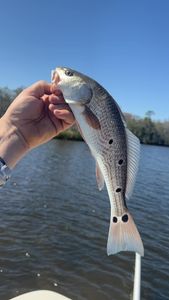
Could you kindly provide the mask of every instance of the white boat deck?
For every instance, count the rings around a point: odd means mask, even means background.
[[[18,296],[11,299],[9,300],[71,300],[71,299],[64,296],[55,292],[51,291],[43,290],[38,290],[40,291],[35,291],[23,294],[23,295]]]

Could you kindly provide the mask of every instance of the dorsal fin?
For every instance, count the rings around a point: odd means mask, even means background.
[[[127,179],[126,190],[125,195],[127,199],[129,199],[131,195],[133,190],[136,177],[138,169],[139,164],[140,152],[140,142],[138,138],[128,129],[126,127],[127,145]]]

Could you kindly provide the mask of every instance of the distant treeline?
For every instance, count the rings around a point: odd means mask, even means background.
[[[124,113],[127,124],[129,129],[139,138],[141,143],[145,144],[156,145],[160,145],[169,146],[169,120],[167,121],[156,121],[152,120],[153,112],[154,111],[148,111],[143,118],[135,116],[129,113]],[[0,88],[0,117],[4,114],[7,108],[16,96],[21,92],[23,88],[18,88],[14,90],[11,90],[7,88]],[[72,128],[62,133],[58,136],[58,138],[63,139],[82,140],[82,139],[76,127],[74,125]]]
[[[8,107],[13,100],[23,89],[22,87],[21,89],[21,87],[14,90],[8,89],[10,88],[4,87],[6,88],[0,88],[0,117],[2,117],[2,116],[5,112]]]
[[[151,119],[152,114],[155,114],[151,111],[149,111],[145,114],[144,118],[137,117],[132,115],[133,114],[125,113],[125,117],[127,122],[128,128],[139,138],[141,143],[145,144],[156,145],[160,145],[169,146],[169,121],[162,121],[164,122],[159,121],[155,121]]]

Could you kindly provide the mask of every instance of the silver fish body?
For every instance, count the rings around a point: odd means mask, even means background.
[[[126,199],[130,198],[133,188],[138,167],[139,153],[139,140],[128,130],[122,113],[118,105],[112,97],[102,86],[92,79],[76,71],[66,68],[57,68],[53,73],[53,81],[62,92],[66,102],[69,104],[73,112],[79,128],[96,161],[96,174],[99,190],[102,190],[105,181],[108,192],[111,208],[110,224],[107,248],[108,255],[116,253],[120,251],[133,251],[143,255],[144,251],[142,242],[132,217],[127,208]]]

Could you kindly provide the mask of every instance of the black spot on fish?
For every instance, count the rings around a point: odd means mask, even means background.
[[[120,159],[118,162],[119,165],[122,165],[123,163],[123,159]]]
[[[113,218],[113,222],[116,223],[117,223],[118,220],[117,217],[114,216]]]
[[[113,143],[113,139],[110,139],[109,142],[109,144],[112,144]]]
[[[71,70],[66,70],[65,73],[65,75],[69,76],[73,76],[73,72],[69,71]]]
[[[121,188],[117,188],[116,191],[117,193],[121,192],[122,189]]]
[[[123,222],[127,222],[128,220],[128,215],[126,214],[122,216],[122,220]]]

